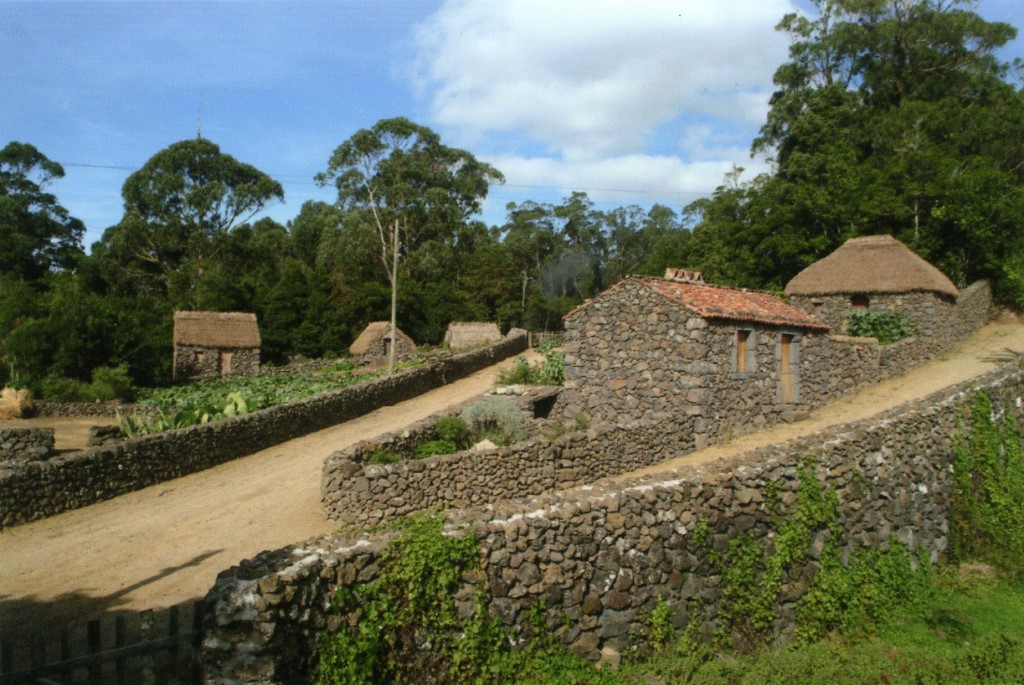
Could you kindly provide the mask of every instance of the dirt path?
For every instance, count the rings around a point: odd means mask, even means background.
[[[915,368],[900,376],[861,389],[857,394],[813,410],[810,418],[793,424],[782,424],[643,469],[609,479],[614,480],[658,473],[685,465],[702,464],[751,449],[805,435],[831,426],[860,420],[983,374],[1024,353],[1024,323],[1015,321],[990,324],[940,358]]]
[[[360,418],[210,469],[44,520],[0,531],[0,636],[28,626],[92,618],[105,611],[155,609],[204,596],[221,571],[266,549],[274,549],[333,531],[338,526],[324,519],[319,500],[321,469],[325,456],[346,446],[406,426],[450,406],[465,402],[493,387],[497,370],[512,363],[512,359],[409,401],[380,409]]]

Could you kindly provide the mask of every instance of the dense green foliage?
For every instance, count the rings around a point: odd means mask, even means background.
[[[847,326],[847,333],[852,336],[876,338],[883,345],[888,345],[913,335],[915,328],[915,322],[910,318],[896,311],[879,311],[856,310],[851,312]]]
[[[1024,169],[1019,162],[1024,144],[1024,94],[1009,81],[1010,67],[997,59],[994,51],[1017,35],[1013,26],[986,21],[971,11],[973,3],[961,0],[813,0],[815,13],[786,15],[777,27],[791,36],[790,61],[778,67],[770,112],[752,150],[769,158],[772,172],[744,182],[739,168],[709,197],[687,208],[696,223],[689,249],[690,264],[715,280],[746,286],[780,289],[801,269],[831,252],[849,237],[889,232],[949,275],[960,288],[981,277],[992,280],[999,300],[1024,305],[1024,235],[1016,228],[1024,211]]]
[[[1011,416],[995,420],[989,397],[980,393],[972,408],[967,438],[959,440],[955,446],[951,540],[951,554],[958,560],[979,559],[993,565],[1003,573],[1018,580],[1024,579],[1024,500],[1024,466],[1019,428]]]

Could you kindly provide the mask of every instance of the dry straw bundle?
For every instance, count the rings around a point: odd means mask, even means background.
[[[4,387],[0,393],[0,420],[18,419],[24,417],[28,412],[31,406],[30,394],[28,390],[24,389],[15,389]]]

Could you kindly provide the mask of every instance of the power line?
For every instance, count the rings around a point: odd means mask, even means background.
[[[520,184],[503,183],[491,185],[490,194],[497,194],[503,189],[542,190],[565,192],[608,193],[618,193],[640,195],[665,195],[695,197],[706,197],[710,192],[673,190],[665,189],[607,188],[588,188],[577,186]],[[290,179],[284,183],[291,185],[320,186],[320,184],[313,180],[314,175],[288,174],[276,174],[272,172],[264,172],[275,180]],[[61,163],[63,167],[101,169],[137,172],[140,167],[73,162]]]

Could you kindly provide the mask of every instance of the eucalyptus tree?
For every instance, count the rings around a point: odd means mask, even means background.
[[[53,270],[71,268],[82,254],[81,240],[84,233],[84,224],[69,213],[46,188],[53,180],[64,177],[64,169],[30,144],[13,141],[0,150],[0,273],[34,281]]]
[[[197,306],[199,297],[197,284],[228,242],[222,240],[224,235],[245,222],[274,201],[283,201],[284,193],[280,184],[258,169],[222,152],[217,144],[202,138],[176,142],[154,155],[141,169],[130,175],[123,185],[124,213],[122,220],[104,233],[99,253],[117,266],[119,278],[126,287],[168,296],[176,303]]]
[[[322,186],[332,183],[338,190],[337,206],[345,213],[345,222],[351,226],[368,228],[377,234],[377,253],[391,289],[391,339],[395,340],[400,272],[409,267],[410,256],[428,256],[436,244],[453,243],[466,228],[471,217],[479,212],[491,184],[505,180],[498,170],[478,160],[469,152],[443,145],[438,134],[403,117],[380,120],[370,129],[361,129],[335,149],[328,162],[327,169],[315,177]],[[395,346],[391,345],[389,369],[394,369]]]

